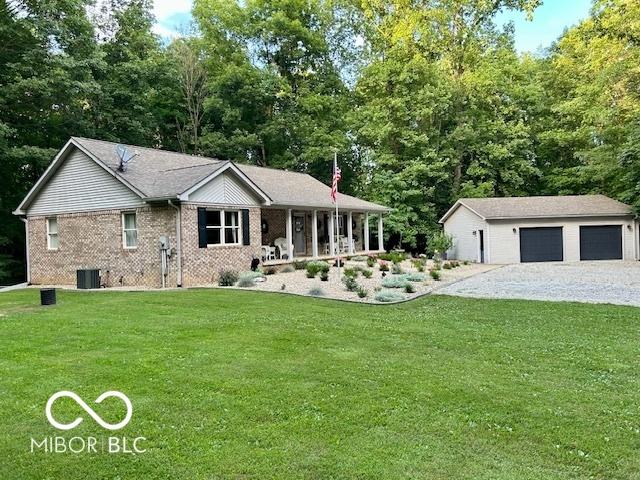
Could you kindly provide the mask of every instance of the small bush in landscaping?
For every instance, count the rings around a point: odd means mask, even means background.
[[[353,258],[352,256],[350,260],[357,262],[364,262],[368,260],[368,257],[364,256],[354,256]]]
[[[315,288],[311,288],[308,293],[309,295],[318,297],[319,296],[325,296],[325,293],[321,288],[317,287],[313,287]]]
[[[277,273],[277,269],[274,267],[268,267],[264,269],[264,275],[273,275]]]
[[[307,270],[306,275],[307,278],[315,278],[315,273],[313,273]]]
[[[425,274],[419,273],[409,273],[407,274],[406,275],[406,279],[411,282],[421,282],[423,281],[427,278]]]
[[[328,281],[329,279],[329,272],[327,271],[322,271],[320,274],[320,280],[323,281]]]
[[[367,257],[367,264],[369,268],[373,268],[376,262],[376,258],[372,256],[368,256],[370,257]]]
[[[406,298],[402,294],[391,291],[381,291],[374,297],[376,301],[386,303],[392,302],[396,302],[404,300]]]
[[[432,270],[440,270],[442,267],[442,263],[439,261],[434,261],[433,265]]]
[[[403,275],[399,275],[397,276],[391,276],[386,278],[382,280],[382,286],[386,288],[405,288],[406,285],[410,284],[408,279]]]
[[[347,277],[354,278],[354,279],[358,277],[359,271],[354,268],[345,268],[343,274]]]
[[[385,261],[380,261],[380,265],[379,267],[380,271],[385,272],[389,271],[389,267],[387,262]]]
[[[343,277],[342,281],[347,289],[347,290],[352,292],[357,290],[359,287],[357,281],[352,277],[347,276]]]
[[[280,272],[283,273],[290,273],[295,271],[295,268],[291,265],[287,265],[283,267]]]
[[[280,289],[283,291],[286,289],[286,285],[284,284],[282,284]]]
[[[431,278],[436,281],[439,281],[441,277],[440,272],[437,270],[430,270],[429,275],[430,273]]]
[[[330,266],[327,262],[321,261],[311,261],[306,264],[307,278],[314,278],[317,273],[325,271],[329,272]]]
[[[403,252],[392,252],[388,253],[383,253],[378,255],[378,259],[379,258],[383,260],[390,261],[395,264],[400,263],[407,258],[407,254]]]
[[[307,262],[308,261],[294,261],[293,264],[295,270],[302,270],[306,268]]]
[[[243,288],[247,288],[255,286],[255,280],[258,276],[252,275],[258,272],[245,272],[240,275],[236,285]],[[263,275],[257,275],[260,277]]]
[[[367,297],[368,293],[368,291],[362,287],[358,287],[357,292],[357,294],[359,298],[363,298]]]
[[[233,286],[238,280],[239,276],[237,272],[232,270],[224,270],[219,272],[218,285],[221,286]]]
[[[404,273],[404,272],[402,268],[399,264],[394,263],[391,268],[391,273],[395,275],[399,275]]]
[[[452,269],[452,266],[450,262],[445,262],[447,263],[444,263],[442,267],[444,268],[442,269],[448,270]]]
[[[415,288],[412,284],[408,283],[410,284],[405,285],[404,290],[407,294],[415,293],[416,289]]]
[[[372,277],[373,273],[373,271],[371,270],[363,270],[362,273],[363,276],[368,279]]]
[[[463,262],[463,265],[469,265],[470,262],[466,260]]]

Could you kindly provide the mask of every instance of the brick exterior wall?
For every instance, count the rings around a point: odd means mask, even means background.
[[[159,237],[164,234],[169,236],[172,248],[176,246],[175,229],[175,211],[169,207],[145,207],[137,209],[138,246],[134,249],[123,248],[121,211],[117,210],[57,215],[59,246],[57,250],[47,250],[46,217],[42,216],[28,217],[31,283],[39,284],[76,285],[76,269],[100,269],[103,283],[110,287],[135,285],[153,287],[160,287],[162,283],[160,265]],[[176,259],[174,255],[169,262],[168,286],[176,286]]]
[[[193,204],[183,204],[181,221],[182,239],[182,258],[183,286],[194,286],[210,284],[216,282],[220,270],[235,270],[240,272],[249,270],[251,262],[254,257],[260,258],[261,252],[261,211],[259,207],[249,208],[250,226],[250,246],[211,246],[207,248],[199,248],[198,241],[197,209],[199,205]],[[229,209],[243,209],[248,207],[242,207],[224,206]]]

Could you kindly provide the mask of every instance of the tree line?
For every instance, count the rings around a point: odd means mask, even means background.
[[[438,229],[437,219],[459,197],[602,193],[640,207],[640,4],[635,0],[594,0],[589,17],[564,33],[550,48],[535,54],[517,54],[512,24],[499,28],[494,18],[506,7],[533,15],[541,0],[194,0],[192,26],[171,42],[154,34],[151,0],[1,0],[0,13],[0,283],[23,277],[24,227],[11,213],[69,136],[84,136],[306,172],[329,183],[333,152],[337,149],[343,174],[342,190],[395,208],[386,221],[389,244],[424,252],[428,235]]]

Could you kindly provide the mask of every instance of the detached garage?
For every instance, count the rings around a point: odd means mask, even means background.
[[[639,223],[629,206],[602,195],[558,196],[491,198],[465,198],[458,200],[440,221],[444,226],[444,230],[453,237],[454,245],[448,253],[449,258],[499,264],[531,262],[606,260],[639,260]]]

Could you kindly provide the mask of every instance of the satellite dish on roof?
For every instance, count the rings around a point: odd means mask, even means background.
[[[118,156],[120,160],[118,171],[123,172],[125,171],[128,163],[138,154],[130,151],[125,145],[118,144],[115,148]]]

